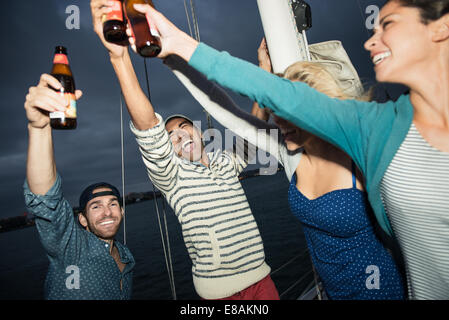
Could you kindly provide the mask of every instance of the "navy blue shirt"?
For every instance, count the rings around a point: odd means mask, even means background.
[[[81,227],[74,216],[72,208],[63,195],[61,186],[62,182],[59,174],[54,184],[45,196],[33,194],[25,180],[24,187],[25,200],[28,211],[36,216],[35,220],[41,241],[46,251],[50,262],[45,284],[44,294],[46,299],[52,299],[63,300],[67,299],[108,300],[125,300],[131,298],[132,288],[133,269],[135,261],[131,253],[127,247],[117,241],[113,241],[119,253],[121,261],[126,265],[122,273],[110,253],[109,244]]]

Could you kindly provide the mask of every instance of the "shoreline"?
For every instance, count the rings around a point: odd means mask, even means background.
[[[23,215],[10,217],[6,218],[0,219],[0,233],[4,233],[22,229],[35,226],[34,217],[29,217],[29,215],[26,211]],[[125,196],[125,205],[131,205],[133,204],[151,200],[161,197],[161,193],[158,191],[148,191],[144,192],[131,192]],[[260,176],[260,169],[249,170],[242,172],[239,178],[240,181],[249,178]],[[76,216],[81,210],[77,207],[73,207],[73,211]],[[276,171],[278,172],[284,170],[280,165]]]

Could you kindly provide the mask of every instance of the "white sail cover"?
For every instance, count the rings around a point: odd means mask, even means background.
[[[257,0],[257,2],[260,14],[274,73],[283,73],[288,66],[298,61],[308,61],[307,41],[298,30],[291,6],[291,0]]]
[[[292,0],[257,0],[260,14],[265,35],[274,73],[284,73],[285,69],[297,61],[307,61],[309,60],[320,63],[333,75],[347,95],[351,97],[360,97],[363,93],[363,88],[358,75],[349,58],[341,42],[336,40],[313,44],[309,46],[305,32],[299,33],[292,8]]]

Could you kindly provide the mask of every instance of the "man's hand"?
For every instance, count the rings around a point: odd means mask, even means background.
[[[111,1],[105,0],[91,0],[91,10],[94,30],[110,54],[111,58],[120,58],[124,56],[125,52],[127,52],[127,46],[117,45],[109,42],[105,40],[103,33],[103,26],[102,17],[106,14],[111,11],[112,4]]]
[[[53,88],[57,90],[61,88],[60,82],[55,78],[47,74],[43,74],[41,77],[38,85],[29,89],[24,106],[29,123],[31,127],[39,129],[44,128],[50,124],[49,112],[61,111],[65,111],[67,107],[67,101],[63,96],[52,89]],[[75,95],[77,100],[82,96],[82,92],[80,90],[76,90]]]

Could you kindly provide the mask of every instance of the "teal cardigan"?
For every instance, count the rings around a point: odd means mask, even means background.
[[[380,190],[380,183],[384,174],[397,151],[407,134],[413,119],[413,108],[408,95],[401,96],[396,102],[390,101],[384,104],[351,100],[342,100],[331,98],[300,82],[292,82],[267,72],[252,64],[231,56],[226,52],[219,52],[201,42],[190,59],[189,65],[206,75],[208,79],[214,81],[259,103],[260,106],[269,108],[277,115],[318,136],[344,150],[355,162],[365,177],[365,187],[367,191],[369,200],[380,226],[384,231],[393,236],[391,226],[381,199]]]

